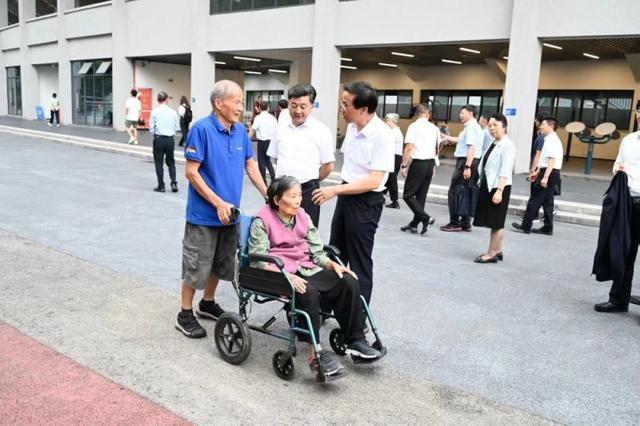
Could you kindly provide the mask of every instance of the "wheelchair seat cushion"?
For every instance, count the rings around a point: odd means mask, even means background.
[[[257,291],[261,293],[278,297],[285,297],[287,298],[291,296],[291,287],[288,282],[280,272],[271,271],[252,267],[242,267],[239,272],[239,286],[245,289],[250,290]]]

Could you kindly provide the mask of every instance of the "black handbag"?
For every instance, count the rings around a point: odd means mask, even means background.
[[[457,186],[454,192],[455,207],[454,211],[457,216],[471,217],[475,215],[475,211],[479,194],[479,188],[468,180],[464,183]]]

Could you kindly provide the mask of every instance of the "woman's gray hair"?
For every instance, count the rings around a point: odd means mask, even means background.
[[[390,120],[397,124],[398,124],[400,119],[399,114],[395,113],[389,113],[385,115],[385,120]]]
[[[281,198],[283,194],[292,188],[300,184],[298,180],[294,177],[285,175],[275,178],[277,179],[273,180],[267,190],[267,196],[268,202],[271,207],[277,211],[278,207],[275,202],[275,198]]]

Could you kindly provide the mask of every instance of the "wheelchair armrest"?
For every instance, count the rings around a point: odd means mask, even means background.
[[[324,245],[323,249],[331,258],[336,259],[340,258],[341,253],[340,251],[337,247],[330,245]]]
[[[283,261],[278,257],[269,255],[257,254],[249,254],[248,257],[249,257],[249,261],[260,261],[270,263],[276,265],[281,271],[284,270],[285,265]]]

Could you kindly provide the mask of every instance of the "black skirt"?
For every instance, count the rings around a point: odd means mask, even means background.
[[[488,190],[488,186],[485,178],[483,178],[481,183],[473,225],[476,226],[489,228],[493,230],[498,230],[504,228],[510,198],[511,186],[506,186],[503,190],[501,203],[497,205],[493,203],[492,199],[497,189],[496,187],[491,191]]]

